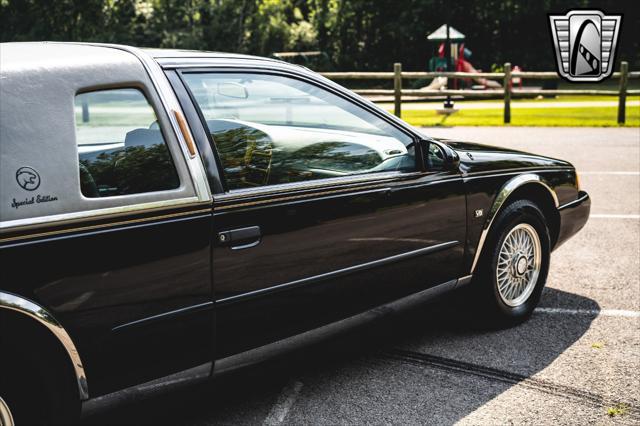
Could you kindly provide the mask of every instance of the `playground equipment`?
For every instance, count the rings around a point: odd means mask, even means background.
[[[429,71],[453,71],[473,73],[479,72],[469,61],[473,52],[464,46],[465,35],[456,29],[447,24],[443,25],[427,36],[427,40],[438,43],[437,54],[431,58],[428,63],[428,67]],[[502,86],[495,81],[482,78],[474,78],[473,80],[483,88],[501,88]],[[443,85],[442,77],[433,80],[429,85],[422,89],[438,90],[447,86],[446,78]],[[453,89],[458,89],[458,80],[454,80],[453,85]],[[471,79],[463,79],[463,82],[469,83]]]
[[[448,80],[447,77],[435,77],[429,85],[423,87],[420,89],[427,90],[440,90],[446,88]]]
[[[470,59],[471,55],[472,54],[470,50],[465,48],[463,42],[459,48],[459,53],[458,57],[456,61],[456,71],[463,72],[476,73],[480,72],[466,59]],[[473,80],[485,88],[501,88],[502,86],[496,81],[483,78],[474,78]],[[465,79],[466,82],[470,79]]]
[[[459,45],[461,43],[465,40],[465,35],[456,29],[447,24],[444,24],[426,37],[431,42],[439,43],[439,46],[437,50],[437,55],[433,57],[429,60],[428,67],[430,71],[453,71],[455,61],[457,60]]]

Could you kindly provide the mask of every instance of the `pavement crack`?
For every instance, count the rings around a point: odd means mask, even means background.
[[[432,367],[437,369],[465,374],[469,374],[487,379],[515,385],[520,385],[541,392],[561,397],[598,408],[604,408],[618,404],[623,404],[628,407],[627,418],[640,419],[640,409],[627,402],[617,400],[595,393],[541,379],[510,372],[493,368],[423,353],[398,349],[391,349],[378,353],[377,357],[386,360],[398,361],[411,364]]]

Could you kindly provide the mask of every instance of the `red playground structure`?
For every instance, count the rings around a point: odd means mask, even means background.
[[[472,51],[465,47],[464,41],[466,37],[461,32],[447,24],[444,24],[435,31],[427,36],[428,40],[434,42],[438,43],[436,53],[428,62],[428,67],[429,71],[454,71],[470,73],[480,73],[470,62]],[[475,89],[500,89],[502,86],[499,82],[481,77],[473,78],[453,79],[453,89],[459,89],[458,85]],[[447,86],[447,78],[436,78],[424,89],[438,90]],[[521,79],[514,77],[512,84],[522,85]],[[515,66],[512,71],[520,71],[519,67]]]

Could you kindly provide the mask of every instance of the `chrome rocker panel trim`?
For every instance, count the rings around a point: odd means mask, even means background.
[[[78,352],[70,336],[58,321],[44,308],[33,302],[18,296],[4,292],[0,292],[0,309],[6,309],[26,315],[37,321],[48,329],[60,342],[65,349],[72,363],[78,384],[79,394],[81,400],[87,400],[89,396],[85,371]]]
[[[535,183],[540,185],[547,189],[552,197],[556,208],[559,207],[558,197],[552,188],[545,183],[539,175],[533,174],[524,174],[514,177],[505,183],[498,193],[488,214],[481,234],[470,272],[472,274],[474,272],[482,252],[483,246],[487,237],[492,224],[500,209],[515,190],[524,185],[530,183]]]

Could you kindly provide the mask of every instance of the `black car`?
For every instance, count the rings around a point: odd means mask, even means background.
[[[576,172],[569,162],[495,147],[431,139],[364,99],[305,68],[270,59],[229,54],[165,50],[142,50],[125,46],[69,43],[1,43],[0,113],[0,423],[61,422],[79,415],[82,401],[204,364],[213,375],[253,362],[306,338],[354,321],[381,305],[417,302],[464,286],[476,319],[504,326],[526,320],[538,302],[549,270],[550,253],[586,224],[590,208],[589,196],[580,189]]]

